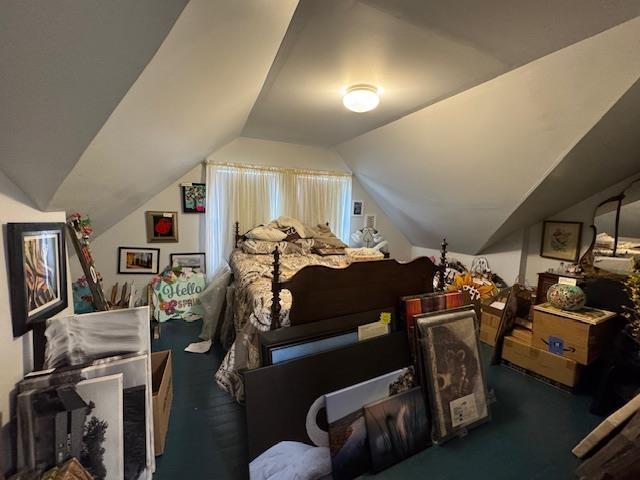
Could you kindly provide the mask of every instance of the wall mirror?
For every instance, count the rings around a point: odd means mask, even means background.
[[[603,275],[627,275],[631,273],[636,265],[640,264],[640,179],[630,184],[621,194],[610,198],[598,205],[594,212],[594,219],[592,227],[594,231],[594,237],[590,248],[583,258],[583,265],[588,274]]]

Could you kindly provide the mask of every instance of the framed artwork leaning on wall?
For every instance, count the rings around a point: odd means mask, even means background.
[[[14,337],[19,337],[32,329],[34,324],[44,321],[67,307],[67,277],[65,235],[66,223],[8,223],[6,227],[10,283],[10,290],[13,330]]]

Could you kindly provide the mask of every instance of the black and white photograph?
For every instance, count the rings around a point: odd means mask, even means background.
[[[373,471],[378,472],[387,468],[427,448],[430,444],[430,430],[422,388],[418,387],[365,406],[364,411]]]
[[[159,274],[159,262],[160,248],[123,247],[118,247],[118,274]]]
[[[325,395],[327,419],[329,430],[329,443],[334,479],[338,480],[354,478],[368,471],[371,467],[371,461],[367,436],[367,430],[363,406],[384,399],[408,389],[415,387],[415,377],[412,368],[404,368]]]
[[[75,456],[95,480],[124,480],[123,392],[122,374],[118,374],[81,381],[77,383],[37,390],[29,390],[18,395],[18,461],[20,467],[34,468],[38,465],[53,466]]]
[[[189,268],[202,273],[206,273],[206,254],[203,252],[199,252],[195,253],[170,253],[170,263],[172,268],[178,267]]]
[[[489,415],[486,392],[486,384],[480,358],[476,326],[476,313],[472,309],[449,313],[441,313],[431,314],[415,318],[420,331],[423,365],[430,394],[432,417],[434,425],[434,441],[444,441],[462,429],[469,428],[488,419]]]
[[[77,369],[64,369],[51,372],[33,372],[17,385],[19,392],[43,389],[55,386],[75,384],[80,381],[118,374],[123,374],[123,394],[124,469],[124,480],[142,480],[151,478],[154,461],[152,444],[153,440],[151,433],[153,428],[151,375],[149,368],[149,358],[147,354],[132,354],[102,359],[95,361],[91,364]]]
[[[67,308],[67,278],[65,242],[65,223],[7,223],[7,237],[9,272],[12,279],[10,290],[14,337],[21,336],[32,328],[33,323],[43,320]]]
[[[359,200],[354,200],[352,203],[352,216],[363,216],[364,212],[364,205],[363,201]]]

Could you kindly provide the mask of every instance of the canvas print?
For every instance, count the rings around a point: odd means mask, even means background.
[[[159,242],[178,242],[178,216],[177,212],[173,211],[166,212],[162,211],[148,211],[145,213],[146,217],[147,239],[148,243]]]
[[[416,383],[413,370],[410,366],[331,393],[325,396],[327,418],[329,429],[329,444],[334,480],[352,479],[368,471],[371,467],[371,462],[363,407],[368,404],[394,395],[403,391],[415,387]]]
[[[192,183],[190,184],[185,184],[181,186],[182,192],[182,197],[183,213],[206,213],[206,184],[200,183]]]
[[[11,282],[11,299],[14,337],[22,335],[32,328],[32,324],[45,319],[66,308],[67,303],[65,238],[64,234],[65,228],[63,223],[8,223],[7,228],[7,236],[9,267]]]
[[[206,254],[203,252],[199,252],[197,253],[174,253],[170,254],[170,262],[172,267],[185,267],[193,269],[206,274]]]
[[[38,390],[29,390],[18,395],[18,423],[19,461],[24,462],[19,466],[32,468],[42,463],[49,467],[75,456],[95,480],[124,480],[123,401],[122,374],[79,381],[75,384]]]
[[[364,209],[364,205],[362,201],[355,200],[357,201],[353,201],[352,210],[352,216],[363,216]]]
[[[542,243],[540,256],[548,258],[572,262],[577,262],[579,257],[581,242],[582,222],[567,222],[545,221],[543,225]]]
[[[471,427],[489,417],[486,394],[486,384],[479,353],[475,314],[472,309],[453,313],[440,313],[416,319],[417,325],[420,330],[422,367],[425,373],[430,395],[432,417],[434,425],[434,440],[439,441],[446,440],[462,429]]]
[[[159,274],[159,259],[160,249],[154,248],[118,247],[118,274]]]
[[[424,397],[421,387],[417,387],[368,405],[364,406],[364,412],[373,471],[378,472],[387,468],[411,456],[428,447],[430,443],[430,432]]]
[[[85,380],[119,374],[123,374],[123,392],[124,474],[124,480],[150,479],[154,463],[153,448],[153,437],[151,433],[153,428],[151,375],[148,354],[132,354],[101,359],[81,368],[57,370],[52,373],[42,372],[33,372],[17,385],[20,393],[32,390],[44,389],[54,386],[74,384]]]

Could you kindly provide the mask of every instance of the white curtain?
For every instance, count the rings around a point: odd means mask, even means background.
[[[279,168],[212,163],[207,165],[207,210],[206,218],[207,270],[211,276],[225,263],[234,245],[234,222],[239,221],[241,234],[258,225],[263,224],[281,215],[291,216],[311,225],[328,222],[333,232],[348,244],[351,195],[351,174]]]

